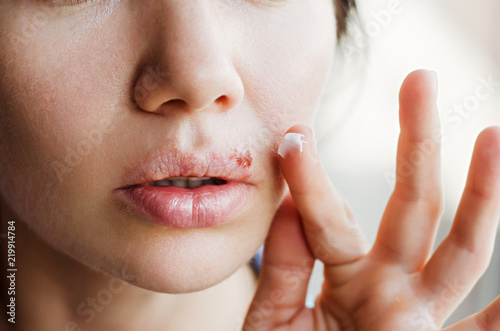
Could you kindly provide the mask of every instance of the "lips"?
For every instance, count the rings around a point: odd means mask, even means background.
[[[211,150],[193,153],[173,149],[153,156],[133,170],[127,178],[126,185],[114,191],[122,201],[148,220],[164,226],[186,229],[210,227],[219,225],[227,221],[247,204],[255,190],[255,186],[247,181],[252,175],[252,159],[250,150],[241,151],[233,149],[227,151],[221,150]],[[205,185],[192,188],[186,188],[174,186],[158,186],[153,183],[176,177],[212,177],[220,180],[221,185]]]

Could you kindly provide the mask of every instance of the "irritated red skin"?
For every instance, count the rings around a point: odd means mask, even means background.
[[[236,162],[238,166],[249,167],[252,165],[253,159],[249,150],[245,151],[247,152],[242,152],[236,153],[236,152],[230,156],[231,159],[235,159]]]

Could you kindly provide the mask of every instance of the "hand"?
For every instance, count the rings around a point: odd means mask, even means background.
[[[477,141],[466,185],[451,231],[431,257],[433,244],[443,209],[443,195],[440,165],[440,122],[436,104],[437,84],[432,73],[422,70],[411,73],[403,84],[400,94],[400,119],[401,131],[398,148],[396,185],[386,208],[375,243],[370,249],[345,201],[334,188],[315,153],[313,133],[306,125],[295,125],[287,132],[303,134],[303,150],[296,148],[288,151],[279,161],[290,191],[276,213],[266,242],[258,288],[242,330],[351,331],[421,331],[440,330],[445,321],[469,292],[486,269],[491,258],[500,214],[500,128],[492,127],[481,133]],[[500,297],[484,310],[445,330],[448,331],[469,331],[500,330]],[[308,282],[315,258],[321,260],[325,266],[323,287],[313,309],[304,306]]]

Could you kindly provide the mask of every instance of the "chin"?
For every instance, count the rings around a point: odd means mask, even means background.
[[[121,218],[101,222],[114,231],[103,229],[95,232],[110,234],[107,238],[101,237],[99,246],[92,242],[81,243],[82,246],[93,247],[92,252],[86,256],[80,256],[79,259],[101,257],[88,264],[95,268],[116,276],[134,285],[152,291],[166,293],[186,293],[204,290],[218,284],[231,276],[249,261],[265,240],[273,217],[285,195],[286,184],[282,181],[276,190],[267,190],[258,199],[254,200],[239,214],[222,224],[212,227],[192,229],[176,229],[153,224],[146,219],[141,219],[133,212],[124,217],[122,213],[113,215]]]
[[[147,255],[139,255],[133,259],[119,263],[116,259],[112,266],[101,270],[134,285],[151,291],[165,293],[187,293],[205,290],[220,283],[230,277],[250,259],[252,254],[247,254],[243,257],[228,253],[235,251],[235,247],[225,246],[226,254],[218,252],[221,244],[207,245],[202,252],[190,253],[191,247],[185,247],[185,251],[176,253],[170,252],[161,253],[151,252]]]
[[[128,228],[128,233],[111,233],[106,238],[101,234],[98,244],[79,242],[80,247],[85,247],[85,251],[72,251],[67,241],[60,250],[68,252],[71,257],[87,266],[118,278],[135,286],[151,291],[165,293],[187,293],[205,290],[216,285],[229,278],[242,267],[249,262],[264,240],[273,214],[261,217],[255,217],[237,219],[217,227],[198,229],[175,229],[160,227],[155,227],[135,221],[133,226]],[[128,222],[123,219],[119,222]]]

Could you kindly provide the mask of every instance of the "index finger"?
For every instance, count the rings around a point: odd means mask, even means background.
[[[352,214],[344,199],[333,186],[316,152],[316,143],[312,129],[304,125],[295,125],[289,129],[285,135],[278,151],[281,156],[280,161],[282,170],[297,208],[302,218],[305,234],[314,256],[324,262],[326,267],[339,265],[355,261],[366,254],[368,250],[368,244],[360,228],[356,223]]]

